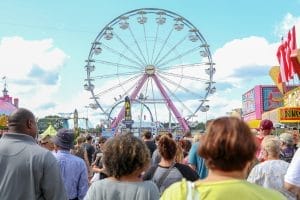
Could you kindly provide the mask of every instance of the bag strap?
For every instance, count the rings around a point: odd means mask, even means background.
[[[175,163],[174,163],[165,171],[157,182],[158,183],[156,183],[158,188],[160,188],[162,184],[166,178],[169,174],[173,167],[174,167]]]
[[[199,200],[201,199],[200,195],[196,189],[195,188],[195,183],[193,182],[187,181],[186,183],[187,191],[187,195],[186,200]]]

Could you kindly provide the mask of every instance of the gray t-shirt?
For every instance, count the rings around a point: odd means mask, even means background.
[[[155,184],[151,181],[137,182],[132,182],[118,181],[108,178],[98,181],[94,182],[89,189],[84,199],[87,200],[99,200],[97,199],[106,200],[158,200],[159,198],[159,193],[158,189]]]
[[[181,180],[183,177],[179,170],[177,168],[173,167],[170,171],[168,175],[162,183],[159,189],[161,193],[162,194],[164,190],[172,184],[176,182]],[[164,173],[166,173],[167,170],[169,170],[168,168],[158,167],[154,174],[154,175],[152,179],[155,183],[159,183],[158,182]]]
[[[173,167],[171,168],[158,165],[151,166],[148,170],[143,176],[143,180],[152,180],[159,188],[160,193],[162,194],[164,190],[172,184],[184,178],[189,181],[195,181],[199,178],[196,172],[190,168],[190,167],[180,163],[175,163]]]

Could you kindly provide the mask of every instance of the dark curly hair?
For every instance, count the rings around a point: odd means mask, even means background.
[[[162,157],[167,160],[170,160],[174,158],[176,154],[177,148],[176,142],[171,138],[167,135],[163,135],[159,140],[158,147],[159,152]]]
[[[229,171],[240,170],[244,169],[248,161],[250,161],[254,158],[257,147],[254,137],[251,133],[250,129],[246,123],[239,119],[235,117],[220,117],[222,118],[215,119],[210,125],[206,134],[203,139],[199,149],[199,155],[205,159],[207,164],[208,168],[213,169],[217,169],[225,171]]]
[[[124,175],[128,175],[134,172],[139,169],[142,169],[150,163],[150,153],[147,147],[143,141],[129,133],[128,134],[116,136],[106,141],[103,152],[103,162],[106,169],[109,175],[114,177],[118,179]]]

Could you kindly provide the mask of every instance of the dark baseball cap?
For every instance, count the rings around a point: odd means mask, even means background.
[[[269,130],[274,129],[273,122],[271,120],[265,119],[261,121],[260,124],[260,129],[263,130]]]

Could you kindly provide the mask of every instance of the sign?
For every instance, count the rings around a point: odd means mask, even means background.
[[[0,115],[0,127],[7,127],[8,125],[8,116],[7,116],[3,114],[4,115]]]
[[[285,94],[284,99],[284,106],[287,107],[299,107],[300,105],[300,87],[298,87],[294,89]]]
[[[242,113],[245,115],[250,113],[255,112],[255,94],[254,89],[251,89],[251,90],[244,94],[243,93],[242,100]]]
[[[284,106],[283,105],[283,96],[281,92],[280,92],[278,88],[272,87],[265,87],[263,88],[262,89],[262,96],[263,108],[263,112],[268,111],[269,111],[276,108]]]
[[[107,129],[103,128],[102,131],[101,135],[106,138],[109,138],[114,136],[114,129]]]
[[[280,121],[283,122],[288,122],[299,121],[300,119],[300,107],[287,107],[285,108],[280,108],[280,112],[279,113],[280,117]]]
[[[126,125],[132,125],[134,122],[134,120],[123,120],[122,123]]]
[[[125,99],[125,111],[124,109],[125,113],[125,120],[123,120],[123,122],[126,126],[126,128],[131,128],[131,127],[133,123],[131,112],[131,104],[130,100],[128,96],[126,96]]]

